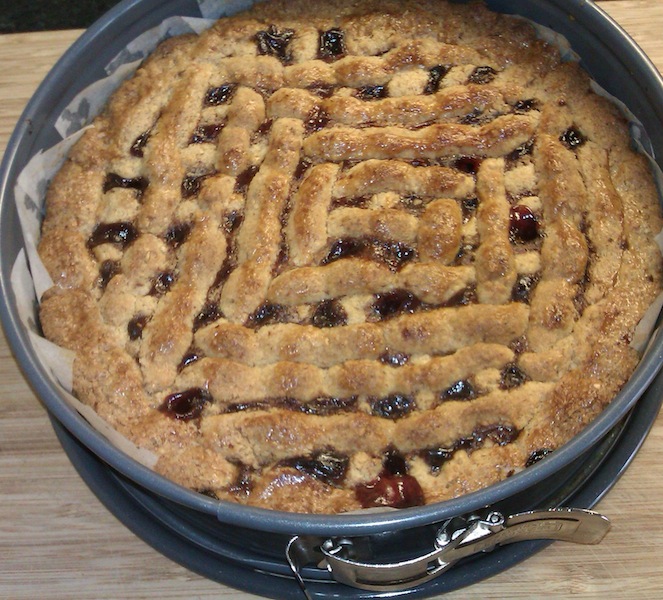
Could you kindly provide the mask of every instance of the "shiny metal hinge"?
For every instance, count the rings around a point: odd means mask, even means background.
[[[337,538],[321,541],[317,538],[303,537],[298,536],[291,539],[286,550],[287,559],[306,598],[311,599],[300,571],[307,564],[317,563],[319,568],[326,568],[337,582],[361,589],[379,591],[395,591],[411,588],[439,576],[461,559],[515,542],[535,540],[556,540],[584,544],[598,544],[610,530],[610,522],[605,516],[589,510],[561,508],[526,512],[505,517],[497,511],[488,511],[482,515],[475,515],[465,518],[455,518],[445,522],[437,532],[432,550],[421,556],[397,562],[378,563],[362,558],[362,546],[366,546],[365,539]]]

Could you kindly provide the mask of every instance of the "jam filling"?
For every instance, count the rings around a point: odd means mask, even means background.
[[[189,199],[198,195],[202,186],[203,180],[215,174],[212,172],[199,174],[190,174],[184,177],[181,184],[181,195],[183,199]]]
[[[444,401],[453,400],[470,400],[476,397],[476,391],[470,382],[466,380],[459,380],[440,394],[440,400]]]
[[[493,81],[497,73],[492,67],[488,66],[480,66],[475,68],[468,78],[468,83],[479,84],[487,84]]]
[[[540,274],[535,274],[533,275],[520,275],[513,287],[511,297],[513,302],[519,302],[529,304],[531,299],[531,295],[540,278]]]
[[[251,165],[238,175],[236,179],[234,190],[235,192],[240,194],[245,193],[248,187],[258,171],[258,167],[255,165]]]
[[[226,407],[225,412],[230,413],[241,412],[255,410],[266,410],[270,408],[280,408],[309,415],[324,416],[355,410],[357,402],[357,397],[353,396],[342,398],[327,396],[321,396],[310,401],[305,402],[301,402],[293,398],[286,397],[236,403],[230,404]]]
[[[394,450],[389,450],[385,455],[383,461],[383,468],[377,479],[355,486],[355,495],[363,508],[386,506],[396,508],[404,508],[423,505],[425,500],[423,491],[417,479],[407,473],[407,464],[403,456]]]
[[[404,289],[397,289],[388,292],[375,294],[375,299],[371,307],[371,315],[378,320],[384,320],[407,313],[413,313],[422,307],[422,302],[418,297]]]
[[[327,299],[318,304],[313,313],[311,321],[312,325],[319,328],[341,326],[347,324],[348,317],[346,312],[341,304],[338,300],[331,299]]]
[[[106,288],[109,282],[114,276],[120,272],[120,263],[116,261],[110,260],[106,260],[102,262],[99,271],[99,276],[97,282],[98,285],[102,290]]]
[[[350,459],[346,455],[337,454],[331,451],[324,450],[316,453],[311,456],[294,457],[280,462],[281,466],[291,467],[329,485],[339,484],[344,479]]]
[[[202,388],[192,388],[184,391],[171,394],[166,397],[163,402],[158,408],[158,410],[168,416],[177,420],[188,421],[199,417],[207,404],[212,402],[212,396],[208,391]]]
[[[586,142],[587,138],[577,128],[572,126],[563,133],[559,138],[562,143],[570,150],[575,150]]]
[[[316,105],[309,113],[306,118],[304,125],[305,125],[305,131],[310,134],[326,127],[330,121],[330,117],[326,111],[324,111],[321,107]]]
[[[530,379],[526,375],[515,363],[510,363],[503,368],[500,374],[500,388],[505,390],[514,388],[522,385]]]
[[[519,114],[523,114],[528,112],[534,109],[537,109],[538,105],[538,101],[535,99],[527,99],[525,100],[520,100],[514,105],[513,109],[514,113]]]
[[[510,208],[510,225],[509,234],[512,242],[529,242],[538,238],[539,234],[539,225],[538,220],[530,208],[524,205],[515,205]]]
[[[437,474],[445,463],[450,460],[457,451],[462,450],[470,453],[484,446],[488,440],[499,446],[503,446],[513,442],[519,437],[520,430],[510,425],[492,425],[478,428],[469,436],[458,439],[451,447],[442,447],[428,448],[422,451],[420,455],[429,466],[432,474]]]
[[[376,85],[374,86],[365,86],[358,89],[356,93],[356,97],[362,100],[368,101],[375,100],[388,97],[388,91],[386,86]]]
[[[409,355],[401,352],[384,352],[379,358],[380,362],[386,365],[394,367],[400,367],[406,365],[410,357]]]
[[[186,240],[191,230],[191,223],[176,223],[167,229],[164,235],[164,241],[174,250],[180,247]]]
[[[218,305],[214,302],[208,301],[203,306],[200,312],[195,316],[193,324],[193,330],[194,332],[201,328],[210,324],[223,316]]]
[[[175,276],[173,272],[169,271],[164,271],[156,276],[153,281],[149,293],[150,296],[160,297],[167,293],[172,286],[175,280]]]
[[[466,306],[477,302],[476,289],[475,285],[470,285],[453,296],[442,305],[445,307],[453,307]]]
[[[511,164],[516,163],[521,159],[526,156],[531,155],[534,145],[534,139],[531,139],[526,142],[520,146],[519,146],[506,156],[506,162]]]
[[[208,488],[203,488],[196,490],[199,494],[200,494],[210,498],[214,500],[219,500],[219,498],[216,493],[212,489]]]
[[[287,307],[279,304],[269,302],[265,302],[255,310],[248,318],[245,326],[249,328],[257,328],[270,324],[285,323],[288,319],[289,313]]]
[[[288,52],[288,46],[295,33],[293,29],[287,29],[279,30],[273,23],[267,30],[259,31],[254,38],[257,44],[258,53],[262,55],[269,55],[274,56],[284,63],[290,62],[290,56]]]
[[[217,106],[229,102],[234,94],[237,88],[236,84],[227,84],[216,87],[209,88],[206,92],[203,102],[203,106],[207,107],[212,106]]]
[[[149,183],[147,179],[143,177],[129,178],[125,178],[115,173],[108,173],[104,181],[102,189],[105,194],[112,189],[118,188],[135,190],[137,198],[141,198]]]
[[[403,243],[389,240],[383,241],[364,238],[345,238],[334,241],[326,257],[322,260],[321,264],[325,265],[340,259],[350,257],[361,257],[383,263],[393,271],[398,271],[403,265],[416,257],[416,250]]]
[[[249,496],[253,486],[252,478],[253,470],[249,467],[242,464],[238,464],[239,470],[236,480],[229,488],[229,492],[237,496]]]
[[[301,179],[308,169],[311,167],[312,163],[309,159],[301,158],[295,170],[294,174],[294,178],[297,180]]]
[[[328,61],[332,61],[344,56],[346,52],[344,37],[344,32],[338,28],[333,28],[320,33],[319,40],[318,57],[323,60]]]
[[[138,237],[138,231],[132,223],[128,222],[115,222],[117,223],[101,224],[96,226],[87,242],[87,247],[91,249],[106,243],[110,243],[118,246],[123,249]]]
[[[192,346],[182,358],[178,366],[178,373],[182,371],[185,368],[203,358],[202,352]]]
[[[471,198],[466,198],[461,201],[461,207],[463,218],[463,223],[467,223],[476,213],[477,208],[479,203],[478,198],[473,197]]]
[[[476,174],[481,164],[482,160],[480,157],[464,156],[458,158],[454,161],[453,166],[460,171],[464,173],[471,174]]]
[[[534,451],[530,454],[525,464],[525,467],[530,467],[541,460],[545,457],[553,452],[553,450],[548,448],[542,448]]]
[[[129,321],[127,329],[128,336],[131,341],[134,341],[141,338],[143,330],[149,320],[149,315],[137,315]]]
[[[430,69],[427,83],[423,91],[424,94],[428,95],[436,93],[439,89],[441,81],[452,68],[448,65],[437,65]]]
[[[129,150],[131,156],[141,158],[144,156],[144,150],[149,140],[151,133],[152,132],[148,130],[140,135],[132,144]]]
[[[216,142],[222,129],[224,128],[225,124],[219,123],[211,123],[213,124],[198,125],[194,131],[189,141],[189,144],[208,143],[212,143]]]
[[[368,401],[371,408],[371,413],[375,416],[393,420],[397,420],[407,415],[416,409],[416,405],[413,398],[405,395],[397,394],[393,394],[388,396],[379,398],[369,398]]]
[[[312,93],[322,98],[330,98],[334,93],[336,86],[322,82],[314,82],[306,88]]]

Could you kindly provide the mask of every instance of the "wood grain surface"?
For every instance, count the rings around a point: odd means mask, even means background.
[[[56,440],[44,410],[22,376],[3,337],[0,341],[0,600],[66,599],[211,598],[226,600],[249,600],[256,597],[206,580],[171,562],[133,535],[105,509],[77,475]],[[613,528],[601,545],[588,547],[557,543],[517,566],[490,579],[446,596],[449,600],[519,598],[663,598],[663,519],[659,518],[663,504],[663,417],[659,417],[637,458],[597,509],[612,518]],[[0,151],[5,146],[25,104],[51,66],[81,32],[67,31],[0,36]],[[598,3],[635,38],[659,68],[663,69],[663,2],[656,0],[609,0]]]

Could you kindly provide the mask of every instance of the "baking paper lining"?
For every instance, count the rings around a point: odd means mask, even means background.
[[[19,317],[26,329],[35,352],[53,379],[64,391],[67,402],[112,443],[125,453],[143,465],[153,468],[157,459],[153,453],[138,447],[108,425],[93,409],[77,400],[71,393],[73,380],[72,369],[74,353],[60,348],[40,335],[36,320],[38,312],[37,299],[54,284],[38,256],[37,250],[46,192],[50,180],[62,165],[68,152],[103,106],[110,95],[126,79],[133,75],[145,57],[149,55],[161,41],[173,36],[188,33],[199,33],[212,25],[216,19],[247,9],[255,3],[250,0],[228,0],[221,6],[217,0],[198,0],[201,18],[175,16],[166,19],[159,25],[143,33],[123,48],[105,68],[107,76],[95,82],[76,95],[56,121],[55,127],[63,140],[51,148],[37,153],[18,176],[15,188],[15,197],[25,245],[19,253],[12,270],[11,284],[16,297]],[[653,151],[643,127],[624,105],[593,82],[593,88],[596,93],[609,98],[618,105],[629,122],[634,143],[650,160],[658,184],[659,196],[663,199],[663,174],[652,157]],[[650,339],[663,304],[663,292],[651,306],[636,329],[632,345],[641,352]],[[575,61],[579,60],[566,39],[558,33],[537,24],[533,24],[541,38],[559,48],[563,60]],[[663,232],[655,238],[663,254]]]

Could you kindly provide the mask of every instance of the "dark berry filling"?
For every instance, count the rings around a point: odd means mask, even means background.
[[[207,178],[213,175],[213,173],[205,173],[201,174],[189,174],[182,180],[181,189],[181,195],[183,199],[186,199],[194,197],[198,195],[202,186],[203,181]]]
[[[294,178],[297,180],[301,179],[308,169],[311,167],[312,163],[308,159],[302,158],[299,162],[295,170],[294,174]]]
[[[221,318],[222,314],[217,304],[213,302],[206,302],[203,306],[201,310],[194,319],[193,327],[193,331],[196,331],[202,327],[207,325]]]
[[[105,193],[115,188],[130,189],[135,190],[137,198],[141,198],[149,183],[147,179],[143,177],[129,178],[125,178],[115,173],[108,173],[103,184],[103,192]]]
[[[553,452],[553,450],[548,448],[542,448],[532,452],[529,456],[525,464],[525,467],[530,467],[544,458],[544,457]]]
[[[331,29],[320,33],[318,55],[320,59],[329,61],[340,58],[346,53],[345,46],[343,31],[337,28],[333,28]]]
[[[535,99],[527,99],[525,100],[519,100],[514,106],[514,112],[518,114],[523,114],[537,108],[539,102]]]
[[[585,136],[575,127],[570,127],[559,138],[562,143],[570,150],[574,150],[584,144],[587,140]]]
[[[329,485],[337,484],[342,481],[346,473],[349,461],[348,457],[344,455],[339,455],[329,451],[321,451],[309,457],[298,457],[285,460],[280,463],[283,466],[291,467]]]
[[[87,242],[87,246],[91,249],[100,245],[107,243],[115,244],[121,248],[124,248],[132,242],[138,237],[138,232],[133,224],[129,222],[118,222],[107,224],[100,224],[96,226]]]
[[[373,480],[355,487],[355,494],[363,508],[386,506],[397,508],[405,508],[424,504],[424,493],[417,479],[407,473],[408,469],[405,458],[396,449],[389,449],[383,457],[383,468],[378,477]]]
[[[338,300],[328,299],[318,304],[313,313],[311,322],[313,326],[320,328],[327,327],[332,327],[346,325],[348,316],[342,305]]]
[[[534,139],[530,139],[525,143],[515,149],[510,153],[506,157],[507,162],[514,163],[518,162],[523,157],[531,154],[534,146]]]
[[[316,82],[307,87],[310,92],[322,98],[328,98],[332,96],[335,90],[335,86],[331,84],[327,84],[322,82]]]
[[[159,406],[159,410],[168,416],[177,420],[188,421],[196,418],[200,416],[206,404],[212,402],[211,394],[206,390],[202,388],[192,388],[184,391],[171,394],[164,399],[163,403]]]
[[[500,385],[501,389],[511,389],[524,384],[528,379],[527,375],[514,363],[510,363],[503,368],[501,372]]]
[[[321,396],[305,403],[303,403],[293,398],[287,397],[237,403],[228,405],[225,412],[229,413],[240,412],[255,410],[266,410],[276,407],[309,415],[324,416],[354,410],[357,402],[357,397],[353,396],[342,398],[327,396]]]
[[[375,299],[371,307],[372,314],[380,320],[390,319],[389,318],[408,313],[413,313],[420,308],[422,304],[418,297],[406,290],[401,289],[397,289],[389,292],[381,293],[375,295]]]
[[[228,102],[232,98],[237,86],[234,84],[228,84],[210,88],[206,92],[203,102],[204,106],[217,106]]]
[[[160,297],[169,291],[175,280],[174,273],[170,271],[160,272],[154,279],[149,294],[153,296]]]
[[[283,62],[287,62],[291,59],[288,53],[288,46],[295,33],[293,29],[287,29],[279,30],[276,26],[272,24],[265,30],[257,32],[255,38],[259,54],[264,55],[269,55],[274,56]]]
[[[463,216],[464,222],[467,222],[476,212],[478,205],[478,198],[474,197],[470,198],[466,198],[462,200],[461,205]]]
[[[442,305],[448,307],[466,306],[477,302],[476,289],[475,285],[470,285],[463,290],[459,292],[453,296]]]
[[[312,133],[321,129],[328,125],[330,121],[330,117],[321,107],[316,105],[309,113],[305,121],[305,129],[307,133]]]
[[[382,363],[394,367],[399,367],[403,366],[407,363],[409,359],[409,355],[399,352],[385,352],[378,358]]]
[[[133,143],[130,148],[130,155],[139,158],[144,156],[144,150],[150,137],[151,133],[150,131],[146,131],[139,136]]]
[[[106,260],[102,262],[99,271],[98,286],[102,289],[106,288],[109,282],[114,276],[120,272],[120,263],[116,261],[110,260]]]
[[[474,388],[470,382],[466,380],[459,380],[440,394],[440,399],[444,401],[449,400],[469,400],[477,396]]]
[[[429,75],[428,80],[423,92],[425,94],[431,94],[436,93],[439,89],[441,81],[446,75],[450,71],[451,67],[447,65],[438,65],[429,69]]]
[[[245,193],[249,185],[258,171],[258,167],[254,165],[251,165],[237,176],[234,189],[235,193]]]
[[[416,252],[412,247],[400,242],[384,241],[382,242],[374,242],[371,247],[373,260],[377,260],[384,263],[393,271],[400,269],[403,265],[416,257]]]
[[[212,123],[214,124],[198,125],[194,131],[189,141],[189,144],[206,143],[214,143],[218,138],[219,134],[225,125],[221,123]]]
[[[510,238],[512,242],[529,242],[535,240],[539,234],[538,220],[530,208],[524,205],[511,206],[510,213]]]
[[[356,95],[358,99],[365,100],[374,100],[387,97],[388,93],[386,86],[377,85],[373,86],[365,86],[358,89]]]
[[[193,348],[192,348],[183,356],[178,366],[178,372],[182,371],[185,368],[203,358],[203,356],[201,352]]]
[[[191,230],[191,225],[188,223],[177,223],[167,229],[164,235],[164,240],[171,248],[176,249],[185,242]]]
[[[408,396],[397,394],[393,394],[388,396],[380,398],[370,398],[368,399],[372,414],[379,417],[394,420],[400,419],[413,411],[416,407],[414,399]]]
[[[528,304],[530,301],[532,292],[536,286],[539,280],[539,275],[520,275],[514,285],[512,292],[512,300],[515,302],[520,302]]]
[[[470,453],[484,446],[487,440],[502,447],[503,446],[513,442],[518,438],[521,431],[510,425],[492,425],[478,428],[469,436],[458,439],[451,447],[445,447],[429,448],[422,451],[420,455],[430,467],[432,473],[437,473],[446,461],[451,459],[455,453],[460,450],[464,450]]]
[[[346,238],[337,240],[333,243],[327,256],[322,260],[322,264],[328,264],[340,259],[361,255],[364,252],[366,245],[364,241],[356,238]]]
[[[144,328],[149,320],[149,315],[137,315],[129,321],[127,329],[128,335],[130,340],[133,341],[138,339],[142,337],[142,333]]]
[[[482,159],[478,157],[464,156],[466,157],[460,157],[455,160],[453,164],[455,168],[462,172],[469,174],[474,174],[477,172],[482,161]]]
[[[257,328],[266,325],[286,322],[288,315],[288,311],[286,307],[282,305],[268,302],[265,302],[250,315],[247,320],[246,326],[250,328]]]
[[[497,73],[492,67],[488,66],[480,66],[475,68],[468,78],[468,83],[481,84],[487,84],[493,81]]]

